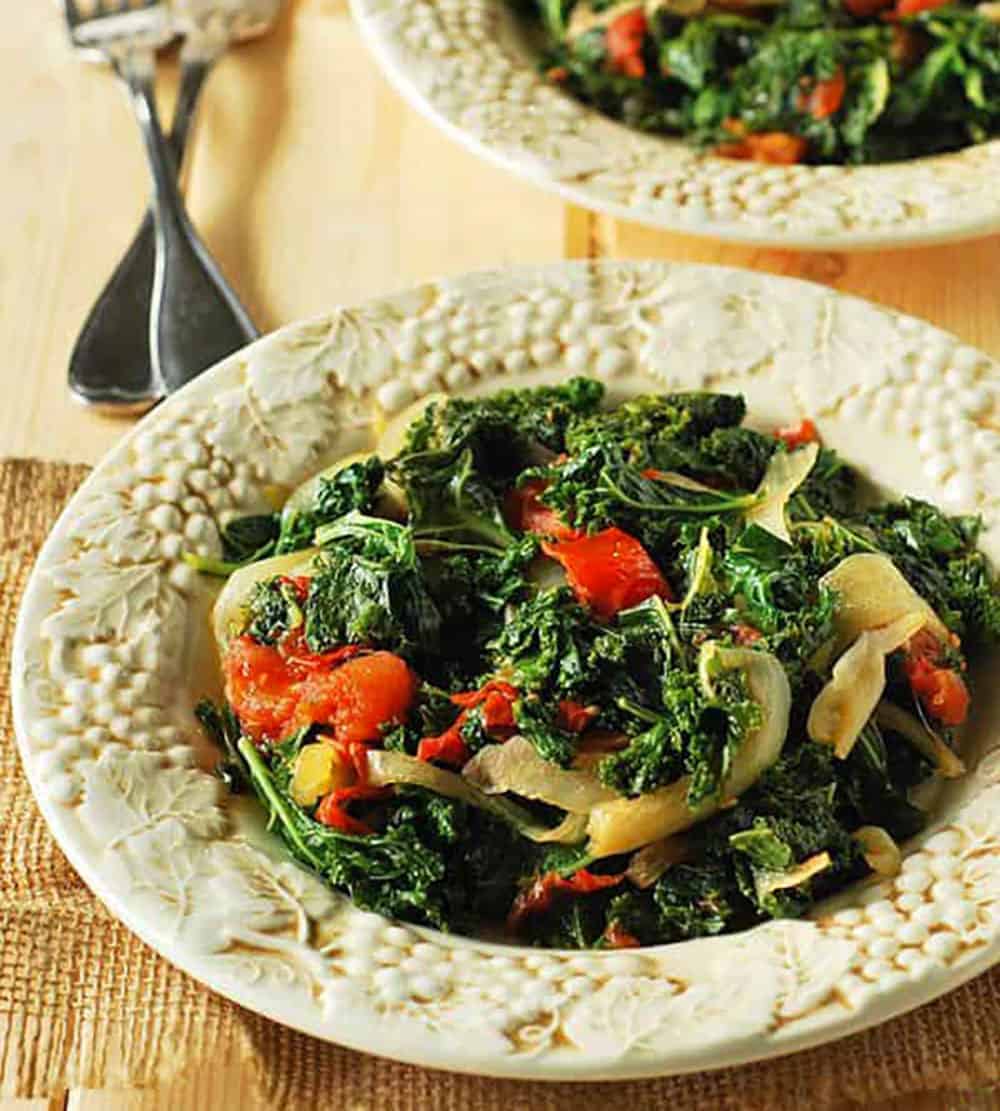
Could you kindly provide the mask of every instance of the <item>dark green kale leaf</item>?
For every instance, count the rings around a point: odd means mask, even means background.
[[[671,562],[685,525],[694,520],[735,518],[755,501],[755,494],[695,487],[672,472],[650,473],[649,469],[627,461],[622,446],[613,439],[596,438],[576,455],[559,464],[526,472],[529,477],[544,479],[546,486],[539,500],[558,511],[563,518],[574,526],[592,532],[614,525],[638,538],[649,551],[662,562]]]
[[[263,514],[236,518],[221,530],[221,536],[223,551],[223,560],[235,568],[267,557],[273,553],[280,529],[278,514]]]
[[[688,774],[691,778],[687,801],[692,806],[719,794],[735,754],[749,733],[761,723],[760,709],[751,697],[743,674],[733,670],[713,678],[713,691],[708,695],[695,672],[672,670],[665,674],[662,684],[662,708],[656,712],[625,704],[648,728],[634,737],[628,747],[605,758],[598,767],[601,781],[626,795],[644,794]]]
[[[185,553],[185,561],[203,573],[226,577],[242,566],[274,556],[312,547],[317,528],[334,521],[352,511],[370,512],[383,480],[384,468],[377,456],[350,465],[331,475],[320,475],[310,504],[292,512],[251,515],[235,519],[221,530],[222,560]]]
[[[432,404],[408,431],[402,457],[417,453],[471,451],[477,468],[485,480],[505,484],[530,462],[538,462],[539,449],[557,454],[565,450],[566,430],[572,422],[597,411],[604,397],[604,386],[594,379],[574,378],[560,386],[505,390],[484,398],[450,398],[446,402]]]
[[[855,510],[858,492],[858,481],[856,472],[832,449],[821,448],[812,470],[790,500],[787,512],[791,520],[816,521],[827,515],[835,517],[848,515]]]
[[[421,565],[425,584],[441,616],[442,625],[441,642],[448,645],[447,659],[440,662],[445,671],[439,675],[437,668],[431,678],[452,688],[467,688],[488,668],[485,645],[500,633],[506,608],[524,600],[532,590],[525,576],[526,568],[537,552],[537,537],[526,535],[499,555],[473,552],[433,556],[422,560]]]
[[[737,427],[747,412],[742,396],[716,393],[691,392],[665,395],[645,395],[625,402],[616,408],[574,422],[566,436],[566,448],[571,455],[579,455],[595,445],[617,445],[624,461],[640,468],[653,468],[666,471],[680,469],[690,460],[693,446],[717,429]]]
[[[705,480],[718,479],[727,487],[752,490],[758,487],[763,478],[770,460],[779,443],[772,437],[743,426],[716,429],[698,442],[697,450],[684,467],[696,477]]]
[[[520,605],[501,631],[487,646],[492,672],[502,674],[523,693],[543,693],[557,697],[571,697],[581,691],[588,679],[587,654],[600,628],[566,588],[555,588],[541,591]]]
[[[373,455],[365,460],[354,463],[337,471],[332,475],[320,475],[311,503],[296,512],[282,514],[280,533],[276,541],[275,551],[279,554],[309,547],[314,544],[316,531],[324,525],[332,523],[351,512],[370,513],[382,484],[385,470],[382,460]]]
[[[906,740],[880,728],[875,721],[869,721],[847,759],[835,769],[845,805],[849,812],[845,820],[853,829],[863,825],[877,825],[885,829],[897,840],[902,841],[920,831],[926,825],[927,815],[909,800],[908,793],[911,788],[929,777],[932,771],[931,766],[917,754]]]
[[[503,550],[516,540],[504,522],[497,496],[477,470],[471,448],[419,452],[401,455],[390,464],[390,475],[405,493],[411,529],[426,551],[434,544],[451,545],[457,550],[463,547],[481,550]]]
[[[657,917],[656,926],[660,941],[686,940],[697,937],[716,935],[750,923],[752,917],[730,870],[721,862],[712,861],[699,864],[680,864],[673,867],[653,887],[653,899]]]
[[[720,561],[729,588],[736,597],[741,620],[764,635],[762,644],[782,661],[794,685],[798,683],[813,654],[831,635],[836,599],[830,590],[820,585],[813,565],[807,556],[757,525],[745,528]]]
[[[244,632],[260,644],[275,645],[287,634],[303,624],[304,617],[300,600],[294,584],[279,576],[256,584],[247,604],[248,622]]]
[[[439,650],[441,617],[423,579],[410,527],[353,512],[318,531],[317,540],[323,547],[305,604],[305,637],[310,650],[320,652],[348,643],[375,643],[416,659]]]
[[[518,700],[514,708],[514,716],[518,731],[532,743],[541,757],[566,768],[572,761],[576,753],[579,736],[563,729],[557,723],[558,705],[553,705],[534,696]]]

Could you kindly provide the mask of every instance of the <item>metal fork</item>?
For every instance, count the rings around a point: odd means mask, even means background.
[[[256,337],[256,329],[189,221],[178,187],[176,160],[163,134],[154,99],[155,52],[174,36],[168,6],[160,0],[97,0],[93,9],[85,12],[78,0],[63,0],[72,43],[85,54],[110,63],[126,87],[143,135],[154,186],[152,204],[155,257],[146,331],[151,380],[144,399],[133,372],[124,389],[100,391],[101,371],[83,363],[82,356],[103,357],[109,370],[115,357],[115,325],[122,320],[99,301],[86,324],[71,365],[71,383],[83,401],[143,403],[176,389],[216,361]],[[191,59],[179,104],[181,111],[178,147],[182,147],[200,87],[211,63],[211,50]],[[141,295],[132,283],[136,272],[115,275],[110,284],[130,295],[129,313],[138,312]],[[121,335],[135,337],[135,327]]]

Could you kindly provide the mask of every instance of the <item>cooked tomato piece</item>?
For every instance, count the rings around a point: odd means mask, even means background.
[[[418,743],[417,758],[427,762],[441,762],[457,768],[462,766],[471,758],[471,753],[461,734],[461,724],[464,719],[464,714],[458,718],[454,724],[438,736],[424,738]]]
[[[513,729],[515,725],[513,706],[519,697],[519,692],[514,686],[501,680],[490,680],[477,691],[453,694],[449,700],[466,710],[478,707],[482,708],[483,724],[487,730]]]
[[[357,800],[368,800],[385,797],[391,792],[385,788],[381,788],[360,785],[331,791],[322,799],[315,812],[316,820],[341,832],[357,835],[366,835],[372,832],[370,827],[351,815],[346,807],[349,802]]]
[[[557,723],[558,727],[572,733],[581,733],[600,715],[600,707],[591,705],[587,705],[571,700],[561,700],[558,705]]]
[[[286,733],[297,703],[299,676],[276,648],[259,644],[247,635],[230,640],[223,663],[226,697],[247,733],[255,740],[267,738],[278,739]]]
[[[952,0],[898,0],[893,13],[900,17],[905,17],[915,15],[925,11],[934,10],[943,7],[952,2]]]
[[[942,646],[936,637],[927,630],[921,630],[907,643],[904,664],[904,669],[913,691],[919,698],[927,713],[946,726],[958,726],[967,718],[970,701],[969,691],[960,673],[953,668],[941,666]]]
[[[317,653],[309,649],[304,635],[304,631],[301,627],[291,631],[283,637],[279,645],[279,650],[289,663],[301,671],[330,671],[351,659],[368,653],[372,650],[356,645],[347,645],[327,652]]]
[[[608,946],[612,948],[635,948],[641,946],[641,942],[632,934],[624,929],[619,922],[614,921],[607,928],[603,936]]]
[[[301,684],[293,721],[297,728],[319,723],[333,728],[334,739],[343,743],[379,741],[383,728],[404,722],[416,692],[416,678],[404,660],[388,652],[380,651],[352,658],[332,671],[311,673]]]
[[[798,101],[799,110],[806,112],[814,118],[820,120],[828,118],[836,113],[842,106],[846,90],[846,79],[842,68],[838,68],[834,76],[828,79],[811,82],[803,90]]]
[[[544,480],[532,480],[509,491],[506,496],[504,506],[506,519],[512,527],[524,532],[529,532],[558,539],[568,539],[582,535],[579,531],[566,524],[556,510],[544,504],[539,500],[547,485]]]
[[[716,148],[715,153],[722,157],[781,165],[790,165],[803,162],[808,150],[808,143],[804,138],[783,132],[761,132],[748,134],[737,142],[722,144]]]
[[[743,623],[739,623],[731,627],[731,631],[736,644],[743,646],[751,646],[763,639],[763,634],[753,626]]]
[[[645,76],[646,69],[642,53],[643,44],[648,28],[646,17],[642,7],[638,7],[623,13],[610,22],[606,31],[606,45],[611,65],[613,69],[629,77],[638,78]]]
[[[470,758],[471,754],[461,734],[461,729],[471,710],[480,707],[484,729],[492,734],[499,734],[503,740],[515,727],[513,707],[520,694],[514,686],[501,680],[490,680],[479,690],[453,694],[449,700],[463,709],[454,723],[440,735],[421,739],[417,753],[418,758],[427,761],[440,761],[459,768]]]
[[[785,426],[777,429],[773,435],[780,440],[791,450],[795,449],[809,443],[819,442],[820,438],[817,427],[811,419],[805,418],[796,425]]]
[[[567,878],[553,872],[539,876],[515,898],[507,922],[509,928],[516,930],[526,917],[549,910],[559,894],[587,895],[617,885],[622,881],[624,874],[600,875],[582,869]]]
[[[907,659],[905,667],[912,690],[916,693],[927,712],[945,726],[956,726],[962,724],[967,717],[970,701],[970,694],[961,675],[956,670],[936,666],[926,658]]]
[[[544,552],[561,563],[565,569],[568,583],[579,601],[600,617],[609,619],[621,610],[630,608],[655,595],[673,599],[669,584],[638,540],[616,527],[611,527],[591,536],[550,544],[543,544]]]

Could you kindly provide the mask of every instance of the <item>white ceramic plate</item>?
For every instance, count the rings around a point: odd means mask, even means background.
[[[696,153],[682,141],[633,131],[613,121],[544,81],[523,30],[506,0],[351,0],[353,12],[369,45],[398,91],[427,117],[468,148],[503,167],[582,206],[657,227],[745,243],[824,250],[910,246],[988,235],[1000,229],[1000,139],[948,155],[877,166],[853,167],[764,166]]]
[[[912,844],[898,879],[854,890],[808,920],[769,924],[738,935],[626,953],[579,953],[500,946],[398,924],[359,911],[297,867],[263,831],[255,803],[229,801],[205,768],[212,759],[190,713],[195,700],[215,686],[207,625],[208,585],[179,559],[184,548],[216,553],[220,519],[263,507],[268,483],[296,483],[327,459],[370,443],[373,401],[390,413],[430,390],[476,391],[559,379],[569,372],[598,374],[617,396],[648,388],[713,387],[745,391],[754,417],[768,427],[807,414],[817,419],[825,440],[885,485],[985,514],[987,549],[1000,553],[1000,411],[997,364],[940,331],[822,287],[745,272],[702,267],[603,263],[481,273],[420,288],[283,329],[226,360],[153,412],[94,472],[63,514],[41,555],[24,602],[14,645],[14,708],[20,747],[38,801],[69,860],[114,914],[176,965],[242,1005],[316,1036],[398,1059],[457,1070],[533,1078],[624,1078],[735,1064],[840,1037],[926,1001],[988,967],[1000,956],[1000,754],[989,684],[980,686],[969,775],[945,794],[933,830]]]

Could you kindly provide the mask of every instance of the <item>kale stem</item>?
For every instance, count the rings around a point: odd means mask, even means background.
[[[244,564],[222,560],[212,557],[201,556],[192,552],[185,551],[181,554],[183,561],[189,566],[202,573],[223,578],[227,578]]]
[[[666,503],[644,502],[630,496],[611,479],[606,470],[601,473],[601,484],[619,499],[623,505],[638,511],[661,513],[670,513],[698,515],[703,514],[712,514],[751,507],[760,500],[759,494],[755,493],[727,498],[718,497],[706,502],[682,502]]]
[[[660,716],[653,711],[642,706],[625,696],[617,698],[616,703],[621,709],[643,721],[653,724],[657,724],[660,720]]]
[[[319,871],[321,862],[308,846],[302,837],[289,806],[277,790],[270,772],[250,738],[242,736],[236,745],[247,764],[253,784],[258,793],[266,803],[272,814],[280,820],[289,839],[305,860]]]

